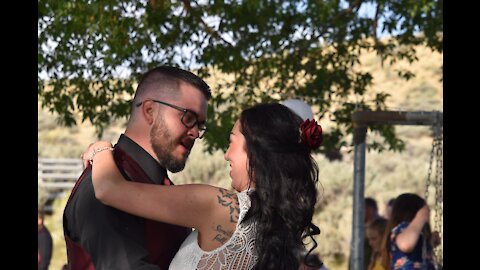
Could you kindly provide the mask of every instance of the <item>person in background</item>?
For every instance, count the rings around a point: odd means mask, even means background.
[[[299,265],[297,247],[302,246],[305,238],[319,233],[319,228],[312,224],[312,218],[317,198],[318,167],[310,152],[319,147],[322,142],[322,129],[315,121],[305,121],[281,104],[260,104],[243,111],[230,133],[230,144],[225,154],[225,160],[229,162],[231,170],[230,174],[235,192],[204,184],[195,184],[175,186],[162,186],[126,181],[116,166],[111,151],[111,143],[104,141],[97,142],[90,146],[84,154],[91,157],[94,189],[96,197],[105,204],[138,216],[182,226],[196,228],[184,242],[172,262],[169,269],[263,269],[298,269]]]
[[[52,255],[53,249],[53,243],[51,234],[47,228],[44,223],[44,215],[45,213],[43,207],[39,207],[38,210],[38,270],[48,270],[50,263]]]
[[[364,208],[365,209],[364,222],[365,229],[368,227],[369,223],[376,219],[380,216],[377,202],[374,198],[370,197],[366,197],[364,200],[365,205]],[[364,269],[368,269],[372,255],[373,251],[371,246],[369,245],[368,240],[368,239],[365,232],[364,247]]]
[[[380,217],[377,201],[373,198],[369,197],[366,197],[365,200],[365,214],[364,221],[366,227],[371,221],[372,221]]]
[[[392,208],[395,201],[395,198],[390,198],[392,199],[388,200],[387,204],[385,209],[384,218],[388,220],[389,219],[390,219]]]
[[[431,232],[429,224],[429,218],[430,210],[424,199],[417,195],[412,193],[404,193],[397,197],[393,205],[391,216],[387,223],[386,232],[387,235],[382,242],[382,261],[383,267],[387,270],[410,270],[419,269],[434,270],[433,254]]]
[[[381,260],[381,249],[383,237],[384,237],[387,220],[382,217],[378,217],[368,224],[366,228],[366,235],[370,246],[372,250],[372,255],[369,261],[369,265],[368,270],[384,270]]]

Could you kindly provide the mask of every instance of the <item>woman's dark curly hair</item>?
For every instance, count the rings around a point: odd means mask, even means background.
[[[248,167],[250,181],[255,182],[255,190],[250,193],[252,205],[244,220],[252,218],[256,221],[256,239],[255,246],[258,257],[256,269],[298,269],[299,265],[298,249],[303,246],[303,239],[319,232],[318,228],[311,223],[317,196],[318,167],[310,153],[311,149],[300,142],[300,134],[299,129],[302,119],[286,107],[280,104],[261,104],[243,111],[240,118],[241,131],[246,141],[246,150],[249,162]]]

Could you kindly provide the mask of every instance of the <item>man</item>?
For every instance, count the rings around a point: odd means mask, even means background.
[[[173,67],[161,66],[146,73],[138,85],[132,106],[132,113],[124,133],[120,137],[114,149],[115,160],[125,178],[152,184],[169,185],[174,184],[168,179],[166,169],[174,173],[183,170],[187,159],[196,139],[203,137],[206,130],[205,123],[207,112],[207,102],[211,96],[210,90],[207,84],[193,73]],[[173,257],[191,229],[153,221],[131,215],[104,205],[95,199],[91,175],[91,166],[87,166],[75,185],[65,208],[63,221],[67,250],[68,263],[71,270],[97,269],[95,270],[167,269]]]
[[[365,200],[365,215],[364,220],[365,226],[369,224],[372,221],[379,217],[380,217],[379,211],[378,209],[378,205],[376,201],[376,200],[370,197],[366,197]]]

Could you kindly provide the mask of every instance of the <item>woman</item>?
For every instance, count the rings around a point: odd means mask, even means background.
[[[90,146],[85,155],[91,154],[93,182],[96,197],[105,204],[139,216],[195,229],[184,242],[170,265],[170,269],[298,269],[299,263],[296,255],[299,247],[303,247],[303,239],[320,231],[311,222],[317,195],[318,168],[310,153],[311,149],[319,147],[322,139],[322,128],[314,121],[302,121],[298,116],[285,106],[278,104],[263,104],[244,110],[230,133],[230,144],[225,154],[225,159],[230,163],[232,186],[237,192],[233,192],[213,186],[195,184],[171,186],[158,186],[126,181],[117,169],[110,151],[112,146],[110,142],[100,141]]]
[[[432,246],[432,236],[429,224],[429,216],[430,210],[424,199],[417,195],[412,193],[405,193],[400,195],[396,198],[392,208],[391,217],[388,221],[386,229],[386,233],[382,241],[382,263],[385,270],[409,270],[420,269],[435,270]]]
[[[382,267],[381,252],[382,240],[384,235],[387,221],[384,217],[378,217],[368,224],[366,228],[366,234],[368,242],[372,249],[372,254],[368,268],[368,270],[384,270],[383,265]]]

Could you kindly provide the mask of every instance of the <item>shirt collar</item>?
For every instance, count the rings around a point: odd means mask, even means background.
[[[152,156],[139,145],[131,139],[124,134],[121,134],[119,139],[115,147],[118,147],[125,151],[142,169],[149,177],[154,183],[158,184],[162,184],[165,177],[168,177],[166,169],[161,166]]]

